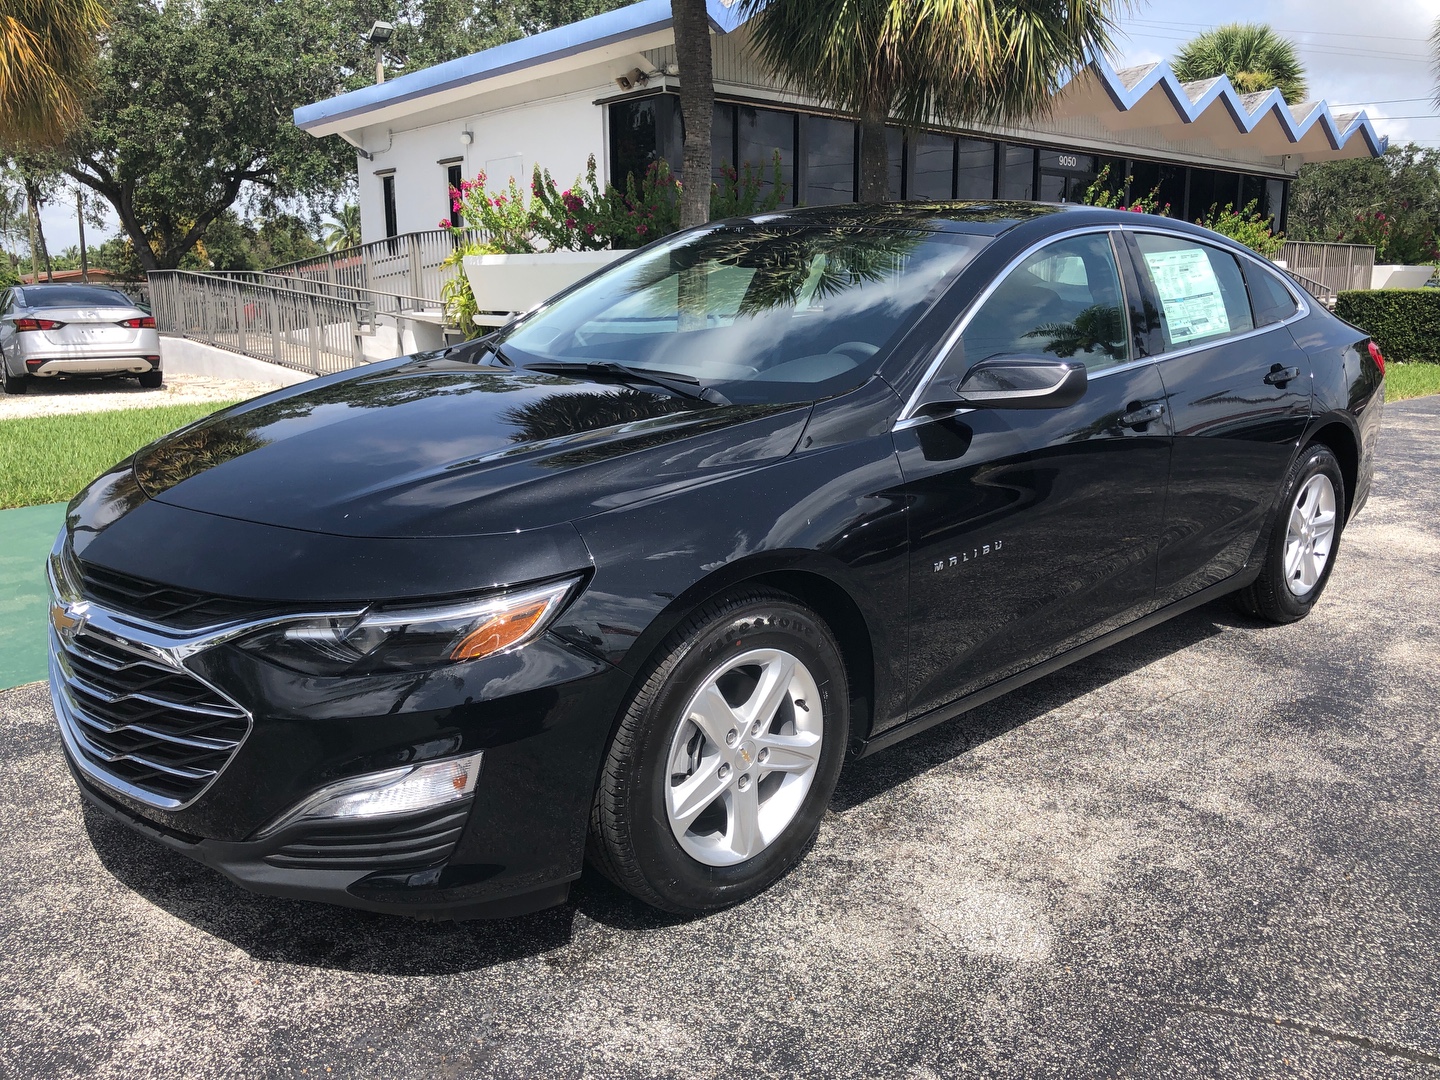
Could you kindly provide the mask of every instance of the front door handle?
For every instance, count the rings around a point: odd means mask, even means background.
[[[1282,387],[1288,382],[1297,378],[1300,374],[1299,368],[1294,366],[1286,367],[1275,364],[1264,378],[1264,382],[1273,386]]]
[[[1164,405],[1160,403],[1153,403],[1140,407],[1136,407],[1121,416],[1118,422],[1123,426],[1138,429],[1143,429],[1150,423],[1161,419],[1164,414]]]

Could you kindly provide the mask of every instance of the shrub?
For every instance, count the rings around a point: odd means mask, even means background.
[[[1270,219],[1259,213],[1257,200],[1253,200],[1240,211],[1236,211],[1230,203],[1222,210],[1213,204],[1205,218],[1197,220],[1197,224],[1234,239],[1267,258],[1273,258],[1284,245],[1284,234],[1272,232]]]
[[[1372,336],[1388,361],[1403,362],[1413,361],[1440,363],[1440,289],[1422,288],[1342,291],[1337,296],[1336,314],[1364,330]]]
[[[1133,177],[1127,176],[1118,187],[1110,181],[1110,165],[1106,164],[1086,191],[1082,199],[1083,204],[1100,207],[1168,217],[1171,207],[1170,203],[1160,204],[1158,184],[1149,194],[1138,197],[1129,206],[1124,203],[1124,188],[1131,184]]]

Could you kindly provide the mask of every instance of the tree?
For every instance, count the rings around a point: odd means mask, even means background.
[[[1264,24],[1232,23],[1198,35],[1181,48],[1171,66],[1181,82],[1200,81],[1226,75],[1239,91],[1248,94],[1278,88],[1287,102],[1292,104],[1304,101],[1308,92],[1304,68],[1298,58],[1294,44]]]
[[[347,203],[336,211],[334,215],[323,225],[323,239],[326,247],[333,252],[361,245],[361,218],[358,203]]]
[[[881,202],[888,193],[888,152],[884,124],[892,117],[911,130],[924,124],[968,121],[1011,122],[1046,112],[1064,76],[1109,49],[1114,10],[1122,0],[997,0],[982,5],[966,0],[740,0],[751,19],[752,40],[764,64],[789,87],[858,114],[860,129],[860,202]]]
[[[705,0],[671,0],[672,18],[677,59],[680,69],[680,101],[684,134],[682,175],[685,182],[681,195],[680,224],[682,229],[706,223],[710,216],[711,136],[714,105],[714,92],[709,17]]]
[[[0,0],[0,143],[13,148],[53,145],[62,140],[81,118],[98,37],[106,24],[106,12],[99,0]]]
[[[1382,159],[1364,158],[1303,165],[1290,190],[1287,236],[1292,240],[1375,244],[1378,262],[1415,264],[1436,259],[1436,238],[1440,230],[1440,151],[1411,144],[1390,147]]]
[[[63,159],[65,172],[110,202],[144,269],[173,268],[244,191],[262,213],[283,200],[325,197],[348,182],[351,170],[344,144],[313,139],[292,125],[293,107],[331,95],[345,74],[344,57],[361,60],[339,0],[118,0],[111,32],[98,60],[95,103]]]

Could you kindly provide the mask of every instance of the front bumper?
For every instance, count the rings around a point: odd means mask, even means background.
[[[424,918],[474,918],[512,915],[561,902],[582,867],[590,801],[612,719],[628,686],[628,676],[601,660],[548,634],[513,652],[427,671],[340,678],[302,676],[235,647],[214,631],[181,632],[105,609],[56,581],[59,544],[52,560],[52,698],[69,766],[86,800],[113,819],[257,892]],[[479,778],[470,797],[399,817],[297,823],[269,836],[263,829],[313,793],[340,780],[475,752],[483,754]],[[214,727],[175,711],[166,701],[184,699],[214,716],[235,705]],[[172,789],[156,788],[161,769],[178,777]],[[166,740],[200,740],[199,748],[179,751]],[[176,678],[200,696],[178,695]]]

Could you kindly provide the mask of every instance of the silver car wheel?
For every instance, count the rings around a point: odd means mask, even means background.
[[[708,866],[731,866],[755,857],[778,838],[797,815],[816,774],[821,754],[824,722],[820,692],[810,670],[794,655],[779,649],[755,649],[729,659],[705,678],[687,705],[669,748],[665,805],[670,828],[683,851]]]
[[[1336,490],[1330,478],[1322,473],[1312,476],[1301,488],[1289,515],[1284,555],[1285,581],[1291,593],[1298,597],[1307,596],[1320,580],[1331,555],[1336,528]]]

